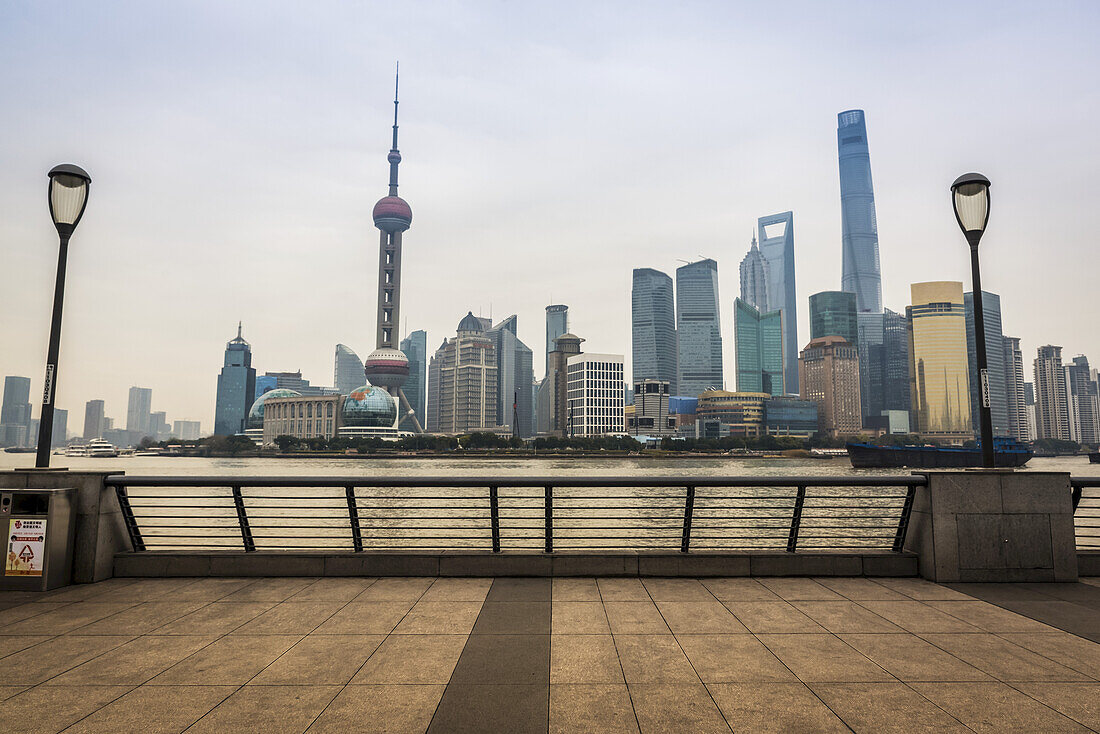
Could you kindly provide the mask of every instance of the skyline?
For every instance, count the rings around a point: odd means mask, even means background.
[[[375,255],[369,209],[383,187],[393,60],[402,59],[402,191],[417,207],[417,233],[404,252],[404,319],[398,336],[424,328],[432,351],[466,310],[497,319],[517,313],[520,339],[539,352],[546,304],[569,304],[571,329],[595,351],[625,354],[629,375],[631,270],[641,266],[673,274],[678,258],[718,260],[725,386],[735,384],[732,323],[740,263],[757,217],[790,209],[797,220],[798,348],[806,346],[809,295],[840,288],[840,200],[835,137],[838,111],[866,110],[886,308],[904,312],[911,282],[957,279],[969,290],[968,251],[951,212],[948,185],[961,171],[980,169],[993,180],[991,228],[983,244],[983,289],[1002,295],[1005,334],[1020,337],[1026,365],[1043,343],[1062,346],[1067,356],[1100,354],[1100,331],[1093,326],[1096,252],[1088,247],[1100,222],[1089,164],[1100,150],[1092,135],[1098,94],[1059,69],[1093,67],[1098,51],[1086,45],[1100,13],[1088,4],[1066,4],[1040,15],[1010,6],[983,32],[972,9],[906,15],[869,8],[851,21],[865,48],[832,50],[813,65],[825,39],[844,39],[831,14],[807,6],[783,42],[715,45],[737,20],[745,37],[768,19],[761,10],[708,8],[713,27],[695,28],[672,11],[647,7],[626,18],[600,7],[577,38],[556,37],[540,9],[515,14],[449,7],[435,15],[410,7],[420,30],[402,29],[368,48],[352,47],[349,39],[373,23],[401,20],[394,9],[345,7],[347,28],[316,27],[331,5],[307,19],[278,6],[256,24],[245,10],[201,6],[114,15],[116,43],[88,46],[86,67],[71,69],[64,54],[47,56],[58,32],[74,54],[84,54],[84,26],[107,22],[85,8],[54,14],[35,7],[0,8],[6,62],[0,81],[10,133],[0,144],[8,165],[0,174],[0,306],[5,314],[0,374],[30,376],[32,398],[41,387],[56,246],[45,203],[45,171],[65,159],[84,165],[94,180],[84,221],[72,241],[57,404],[79,417],[87,400],[102,399],[118,421],[130,386],[151,387],[158,410],[212,427],[215,377],[234,325],[243,319],[259,372],[300,369],[315,384],[327,384],[335,343],[371,353]],[[514,21],[523,35],[488,37],[478,50],[432,43],[458,30],[487,32]],[[884,87],[876,67],[840,84],[835,77],[874,64],[878,33],[896,42],[885,65],[898,83]],[[983,57],[990,71],[976,92],[969,75],[953,73],[955,48]],[[290,48],[258,47],[266,36],[302,24]],[[699,68],[743,69],[753,74],[735,74],[718,90]],[[767,116],[744,104],[785,81],[787,94],[766,97]],[[66,97],[83,111],[71,130],[56,115]],[[160,43],[169,45],[143,72],[126,65]],[[594,49],[585,45],[618,22],[630,30]],[[1012,34],[1025,34],[1034,53],[1016,59]],[[1061,111],[1054,136],[1037,101]],[[280,277],[318,283],[315,288],[281,290]],[[134,35],[144,25],[170,29],[177,35]],[[648,46],[664,29],[669,35],[659,52]],[[754,52],[777,63],[762,69]]]

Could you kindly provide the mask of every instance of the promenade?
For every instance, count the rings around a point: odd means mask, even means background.
[[[913,578],[734,578],[728,579],[592,578],[336,578],[119,578],[42,593],[0,592],[0,732],[475,732],[727,732],[1100,731],[1100,579],[1073,584],[939,585]]]

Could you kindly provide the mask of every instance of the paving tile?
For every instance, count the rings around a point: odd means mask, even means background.
[[[67,635],[54,638],[5,657],[0,665],[0,685],[34,685],[60,674],[133,639],[131,636],[79,636]]]
[[[73,633],[82,635],[105,634],[109,635],[128,634],[140,635],[149,633],[173,621],[198,610],[208,603],[203,601],[177,602],[166,602],[157,601],[137,604],[117,613],[76,629]]]
[[[998,636],[1097,680],[1100,680],[1100,645],[1065,632],[1058,631],[1044,634],[1002,634]]]
[[[649,594],[639,578],[598,578],[597,582],[599,591],[604,602],[642,601],[651,601]]]
[[[984,632],[997,633],[1046,633],[1056,631],[1052,627],[1024,616],[983,601],[927,601],[926,604],[975,626]]]
[[[614,602],[606,601],[604,607],[612,633],[616,635],[625,634],[670,634],[670,630],[659,610],[652,601],[628,601]]]
[[[802,682],[868,682],[893,680],[892,676],[838,638],[830,634],[768,634],[757,636]]]
[[[549,681],[551,642],[550,635],[471,635],[467,640],[450,678],[450,684],[533,684],[546,685]]]
[[[838,633],[903,633],[904,630],[852,601],[796,601],[791,604],[829,632]]]
[[[10,635],[37,634],[62,634],[117,613],[134,605],[132,602],[108,603],[86,602],[77,602],[37,615],[29,617],[5,626],[0,630],[0,634]]]
[[[2,630],[16,622],[59,609],[73,603],[71,602],[37,602],[33,603],[22,603],[0,610],[0,634],[8,634]]]
[[[166,596],[184,589],[198,580],[190,578],[144,578],[140,579],[132,579],[130,583],[113,588],[104,589],[90,599],[98,602],[129,602],[138,603],[162,600]]]
[[[488,634],[505,635],[509,634],[546,635],[550,634],[551,608],[549,601],[541,602],[518,601],[514,602],[500,602],[486,601],[482,607],[473,628],[473,634]]]
[[[30,686],[0,686],[0,701],[6,700],[28,689]]]
[[[667,683],[683,683],[698,682],[699,678],[675,638],[670,635],[615,635],[615,644],[626,682],[630,684]]]
[[[200,734],[207,732],[214,734],[238,731],[261,731],[267,734],[303,732],[324,708],[341,690],[341,686],[310,685],[306,686],[292,686],[246,685],[235,692],[188,729],[189,734]]]
[[[383,641],[353,678],[351,683],[360,684],[446,684],[451,677],[467,639],[461,635],[391,635]]]
[[[712,598],[710,601],[686,601],[682,602],[664,601],[657,601],[658,609],[671,631],[677,635],[704,634],[732,634],[749,632],[744,625],[720,602]]]
[[[134,689],[65,730],[65,734],[153,734],[181,732],[208,712],[237,690],[237,686],[215,686],[189,685],[185,686],[143,686]]]
[[[729,734],[730,729],[707,689],[701,682],[674,684],[630,684],[629,689],[636,716],[642,732],[690,732],[694,734]]]
[[[393,578],[381,578],[370,585],[354,598],[354,602],[385,601],[416,602],[434,582],[434,578],[418,577],[395,577]]]
[[[754,579],[738,578],[701,579],[701,582],[715,597],[724,602],[729,601],[743,602],[752,601],[779,601],[780,597],[758,581]]]
[[[974,731],[983,732],[1083,732],[1087,730],[1059,713],[1003,683],[995,682],[950,683],[946,682],[925,682],[909,684],[916,690]]]
[[[623,684],[581,685],[552,683],[550,687],[549,722],[549,734],[573,734],[577,732],[599,732],[603,734],[638,734],[639,730],[627,687]]]
[[[978,628],[919,601],[860,601],[860,605],[881,617],[912,633],[969,633],[981,632]]]
[[[316,582],[318,579],[313,578],[280,577],[276,578],[263,578],[236,591],[224,597],[220,601],[233,602],[282,602]]]
[[[908,734],[913,731],[966,732],[970,730],[953,717],[909,687],[902,683],[812,683],[809,687],[831,710],[856,732],[866,732]]]
[[[320,635],[314,634],[304,638],[256,676],[250,683],[257,684],[286,685],[347,684],[386,637],[382,635]]]
[[[213,602],[189,614],[185,615],[154,630],[158,634],[201,635],[217,635],[226,634],[246,623],[274,606],[274,602]]]
[[[790,633],[825,632],[822,627],[786,601],[776,601],[774,602],[725,602],[725,605],[751,633]]]
[[[706,683],[743,682],[751,681],[772,682],[782,681],[796,682],[797,678],[771,651],[752,635],[686,635],[677,637],[681,647],[700,678]]]
[[[802,683],[737,683],[707,684],[709,690],[731,728],[735,731],[787,734],[817,732],[849,732],[849,728]]]
[[[375,582],[376,578],[338,577],[330,577],[321,579],[288,597],[287,602],[321,601],[338,602],[349,602]]]
[[[131,687],[125,686],[36,686],[0,703],[0,734],[52,734],[58,732],[128,692]]]
[[[140,685],[216,640],[213,636],[143,636],[132,640],[76,667],[49,681],[49,685]]]
[[[234,635],[220,638],[152,679],[150,683],[160,685],[202,684],[207,685],[240,685],[245,683],[298,642],[302,637],[291,635]]]
[[[845,598],[810,578],[794,577],[790,578],[780,577],[766,577],[759,579],[760,583],[784,600],[842,600]]]
[[[53,638],[51,635],[27,635],[23,636],[0,636],[0,658],[23,650]]]
[[[894,591],[916,600],[969,600],[973,598],[942,585],[916,578],[882,578],[875,581]]]
[[[714,601],[713,595],[697,579],[663,578],[644,578],[642,583],[654,601],[666,601],[679,602],[696,601],[709,602]]]
[[[140,579],[128,578],[112,578],[100,582],[89,584],[75,584],[45,592],[35,592],[36,598],[43,601],[58,602],[64,601],[69,602],[83,601],[88,600],[112,590],[118,589],[136,583]]]
[[[616,649],[614,640],[610,634],[604,635],[585,634],[579,635],[560,634],[551,636],[550,679],[551,684],[559,683],[580,684],[623,684],[624,680]]]
[[[840,638],[901,681],[989,681],[990,677],[967,663],[933,645],[920,637],[906,633],[902,634],[841,634]]]
[[[866,578],[844,577],[823,577],[815,579],[818,583],[850,600],[885,600],[904,601],[910,598],[897,591],[893,590],[874,580]]]
[[[1091,729],[1100,731],[1100,684],[1093,682],[1087,683],[1013,683],[1012,686],[1060,713]]]
[[[511,734],[544,734],[547,730],[549,698],[547,685],[476,685],[451,683],[446,689],[428,729],[429,734],[482,734],[486,732],[507,732]]]
[[[309,729],[310,734],[344,734],[348,732],[367,734],[422,733],[427,729],[445,688],[445,685],[349,685],[338,694],[317,718]]]
[[[427,601],[421,600],[414,605],[393,631],[393,634],[458,634],[469,635],[482,608],[482,602],[450,601]]]
[[[595,578],[554,578],[552,582],[552,600],[556,603],[560,601],[602,601]]]
[[[210,578],[203,578],[174,590],[166,593],[161,597],[160,601],[218,601],[244,588],[258,582],[258,578],[224,578],[212,577]]]
[[[342,607],[346,603],[329,601],[299,602],[286,601],[278,604],[233,631],[234,634],[295,634],[302,635],[309,634]]]
[[[497,578],[493,581],[485,602],[550,602],[552,597],[552,586],[550,578]]]
[[[315,634],[389,634],[397,625],[413,605],[413,601],[379,601],[365,602],[353,601],[344,606],[315,629]]]
[[[551,633],[556,634],[610,634],[610,629],[602,602],[597,601],[555,601],[552,605],[552,622]]]
[[[442,602],[446,601],[455,602],[483,602],[493,581],[489,578],[439,578],[431,585],[420,599],[421,602]]]
[[[1095,634],[1100,633],[1100,611],[1076,603],[1065,601],[1022,601],[1002,603],[1004,607],[1033,619],[1040,620],[1052,626],[1080,635],[1090,633]]]
[[[1077,672],[1000,637],[987,634],[923,634],[924,639],[999,680],[1006,681],[1063,681],[1086,680],[1085,676]]]

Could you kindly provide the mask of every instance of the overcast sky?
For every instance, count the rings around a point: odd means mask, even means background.
[[[373,349],[378,236],[369,213],[386,191],[394,60],[401,60],[401,192],[415,211],[403,254],[402,315],[408,330],[425,328],[433,351],[469,310],[498,320],[514,312],[541,377],[545,305],[568,303],[572,329],[595,351],[630,354],[630,269],[650,266],[667,272],[700,254],[718,260],[727,388],[734,380],[732,316],[739,267],[758,216],[794,210],[800,343],[808,341],[807,296],[839,287],[841,254],[835,114],[854,107],[866,110],[876,199],[885,305],[903,311],[912,281],[969,279],[969,254],[952,215],[947,187],[959,173],[978,169],[992,179],[992,217],[982,248],[984,286],[1001,295],[1006,334],[1021,336],[1029,375],[1036,347],[1050,342],[1100,363],[1098,308],[1100,2],[857,3],[181,2],[7,2],[0,10],[0,374],[32,376],[32,399],[41,393],[57,247],[46,205],[46,172],[60,161],[82,164],[93,176],[90,203],[71,245],[57,402],[70,410],[69,431],[82,430],[84,401],[101,397],[121,425],[131,384],[153,388],[153,409],[212,427],[217,372],[240,319],[258,371],[299,370],[315,384],[332,384],[334,344],[344,342],[364,357]]]

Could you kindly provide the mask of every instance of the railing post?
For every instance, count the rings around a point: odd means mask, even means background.
[[[353,486],[345,486],[345,493],[349,516],[354,552],[363,552],[362,530],[361,529],[356,499]]]
[[[1083,485],[1077,485],[1072,488],[1072,493],[1071,498],[1073,513],[1075,514],[1079,506],[1083,496]]]
[[[492,539],[492,552],[499,553],[501,549],[500,544],[499,507],[498,488],[490,485],[489,490],[491,531]]]
[[[544,500],[544,531],[545,553],[553,553],[553,501],[552,486],[548,485],[545,487]]]
[[[806,486],[798,486],[792,517],[787,546],[787,552],[795,552],[796,550],[803,508],[805,500],[806,490]]]
[[[908,486],[907,492],[902,509],[894,541],[892,547],[893,553],[901,552],[903,547],[914,501],[916,490],[915,486]]]
[[[688,553],[689,549],[695,496],[695,486],[687,486],[686,491],[681,548],[681,553]]]
[[[255,544],[247,517],[240,485],[234,485],[232,488],[233,499],[241,531],[244,548],[246,552],[251,552],[256,550]]]
[[[144,551],[146,550],[142,536],[133,513],[125,487],[122,485],[115,485],[116,494],[127,530],[129,534],[134,551]]]

